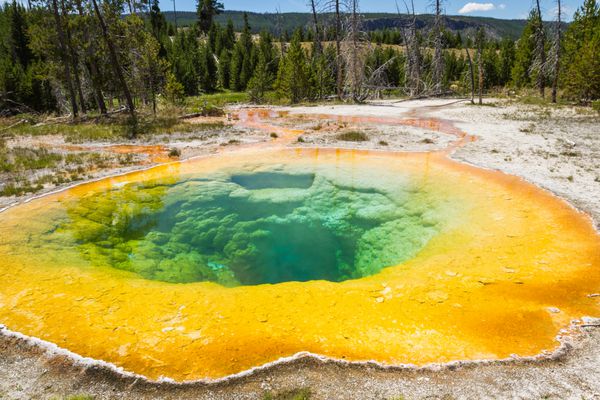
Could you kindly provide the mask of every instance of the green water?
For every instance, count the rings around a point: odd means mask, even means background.
[[[252,285],[293,281],[326,280],[337,282],[375,274],[385,267],[398,264],[413,257],[439,230],[439,222],[431,196],[408,178],[376,175],[357,178],[342,171],[312,168],[296,169],[277,167],[247,168],[206,176],[191,175],[148,182],[132,183],[100,193],[92,193],[67,206],[67,215],[45,240],[69,243],[93,266],[107,266],[136,273],[147,279],[178,283],[208,281],[227,286]]]

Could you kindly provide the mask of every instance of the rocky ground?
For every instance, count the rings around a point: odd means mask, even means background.
[[[484,108],[446,99],[404,102],[385,101],[361,106],[346,105],[286,108],[247,119],[247,109],[233,109],[227,118],[230,128],[208,133],[190,132],[153,138],[140,144],[178,148],[181,159],[247,145],[333,147],[407,151],[446,151],[456,160],[517,175],[564,198],[591,217],[600,229],[600,116],[585,108],[524,105],[503,100],[490,100]],[[70,356],[45,350],[43,346],[0,330],[0,399],[58,398],[82,394],[98,399],[147,399],[154,398],[245,399],[277,398],[284,399],[411,399],[516,398],[533,399],[600,398],[600,321],[592,319],[551,358],[458,364],[425,369],[383,368],[372,365],[349,365],[307,357],[261,369],[247,375],[216,383],[175,384],[171,383],[150,383],[135,377],[121,375],[109,368],[82,363]],[[145,168],[163,160],[148,153],[134,155],[130,165],[90,173],[90,178],[137,168]],[[44,142],[43,138],[20,137],[12,139],[21,146]],[[23,201],[27,196],[2,198],[0,205]],[[474,135],[477,140],[456,142],[461,135]],[[86,152],[93,151],[94,143],[83,143]],[[56,148],[63,145],[60,138],[54,137]]]

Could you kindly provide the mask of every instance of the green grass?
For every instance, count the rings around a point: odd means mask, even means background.
[[[201,107],[208,106],[217,107],[221,108],[229,104],[238,103],[246,103],[250,101],[249,96],[246,92],[237,92],[226,91],[210,94],[206,94],[198,96],[188,97],[185,102],[186,108],[199,110],[191,112],[200,112]]]
[[[0,146],[0,172],[11,172],[29,170],[35,170],[47,168],[52,168],[58,165],[63,159],[62,155],[48,151],[47,149],[41,148],[36,149],[19,147],[9,149],[5,146]]]
[[[124,118],[111,118],[75,123],[70,122],[39,125],[36,120],[20,124],[3,132],[4,137],[55,135],[63,135],[66,142],[70,143],[123,141],[129,139],[130,128]],[[140,117],[137,129],[137,137],[143,139],[144,136],[160,134],[186,133],[200,131],[223,129],[223,122],[216,122],[193,124],[182,121],[175,116],[160,116],[154,117],[148,116]],[[12,119],[0,120],[0,126],[11,126]]]
[[[278,393],[277,394],[267,393],[263,396],[263,400],[309,400],[311,397],[311,393],[310,389],[306,388],[299,389],[295,389]]]
[[[369,139],[368,135],[363,132],[359,131],[348,131],[337,135],[337,139],[343,141],[357,142],[361,142],[368,141]]]

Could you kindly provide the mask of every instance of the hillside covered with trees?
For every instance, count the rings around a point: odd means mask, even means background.
[[[242,30],[244,22],[244,14],[247,14],[252,33],[260,33],[263,29],[275,34],[279,30],[291,33],[297,29],[311,26],[313,19],[311,13],[258,13],[229,10],[225,10],[214,17],[216,22],[225,26],[230,19],[232,21],[236,30]],[[484,26],[489,35],[496,38],[502,38],[506,37],[516,40],[521,34],[526,24],[526,20],[514,19],[510,20],[472,16],[456,16],[444,16],[444,22],[446,29],[455,33],[459,31],[462,33],[476,31],[478,27]],[[392,30],[399,27],[408,16],[407,14],[374,13],[362,13],[363,28],[366,32]],[[174,25],[176,21],[179,26],[192,26],[197,23],[197,13],[189,11],[174,11],[165,10],[163,13],[167,21]],[[430,28],[434,20],[434,15],[428,14],[417,15],[417,24],[419,28]],[[332,15],[323,14],[326,19]]]
[[[149,3],[99,0],[55,0],[31,1],[24,5],[13,0],[0,8],[0,108],[3,115],[19,113],[56,113],[76,117],[90,113],[104,115],[116,109],[127,110],[135,126],[137,109],[146,108],[155,112],[161,103],[177,104],[189,96],[220,91],[248,92],[253,101],[301,102],[337,98],[341,100],[359,102],[389,94],[413,97],[458,94],[482,95],[491,90],[536,88],[541,97],[587,104],[600,97],[600,9],[596,0],[585,0],[567,28],[561,21],[542,21],[539,1],[532,10],[519,38],[514,40],[508,35],[500,39],[483,23],[474,31],[450,30],[439,1],[429,24],[424,24],[411,12],[399,17],[394,26],[376,30],[366,28],[370,22],[360,13],[358,0],[346,2],[311,3],[310,22],[303,28],[288,33],[276,20],[271,30],[264,29],[257,35],[248,14],[244,14],[240,30],[231,18],[223,24],[223,6],[215,0],[199,0],[196,23],[186,28],[169,22],[155,0]]]

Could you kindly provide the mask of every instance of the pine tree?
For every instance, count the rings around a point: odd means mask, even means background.
[[[252,40],[251,29],[248,22],[248,17],[246,13],[244,13],[244,26],[239,39],[236,43],[233,50],[231,65],[231,89],[238,91],[242,91],[246,90],[249,81],[252,77],[256,58],[257,56],[255,52],[254,45]]]
[[[198,23],[199,30],[203,33],[207,33],[210,29],[213,23],[214,16],[218,15],[222,12],[224,8],[223,4],[215,0],[199,0],[197,5]]]
[[[201,47],[199,51],[200,63],[200,76],[199,82],[201,90],[208,93],[212,92],[216,89],[217,83],[217,66],[214,57],[210,48],[208,44]]]
[[[500,57],[499,76],[499,84],[504,86],[510,82],[511,78],[511,73],[515,60],[515,45],[513,40],[509,39],[504,39],[501,43],[500,48],[500,52],[499,59]]]
[[[231,79],[230,75],[231,69],[231,50],[223,49],[220,54],[219,58],[218,71],[218,77],[221,88],[226,89],[230,88]]]
[[[281,97],[288,98],[292,103],[296,103],[306,98],[308,94],[309,84],[309,70],[307,64],[306,54],[302,48],[301,41],[301,35],[298,29],[294,34],[288,50],[285,56],[284,62],[281,64],[282,70],[280,73],[278,83],[278,91]]]
[[[181,104],[185,97],[185,93],[183,85],[179,82],[177,80],[175,76],[172,72],[168,72],[166,76],[166,81],[164,91],[168,101],[169,101],[173,104]]]
[[[271,89],[273,81],[273,76],[269,69],[269,66],[264,56],[261,51],[254,75],[248,84],[248,91],[250,98],[253,102],[260,103],[264,101],[266,92]]]
[[[600,8],[596,0],[586,0],[581,8],[577,10],[571,23],[565,35],[564,49],[565,49],[562,79],[565,84],[566,96],[582,103],[587,103],[593,100],[600,99]]]
[[[534,49],[535,43],[534,38],[535,26],[535,22],[537,19],[537,14],[536,10],[531,10],[527,23],[520,38],[517,42],[514,65],[511,72],[513,84],[518,88],[531,85],[532,81],[530,73],[532,67],[534,56]]]
[[[163,36],[167,34],[167,23],[165,18],[160,9],[158,0],[151,0],[150,15],[150,22],[152,33],[156,40],[160,42]]]

